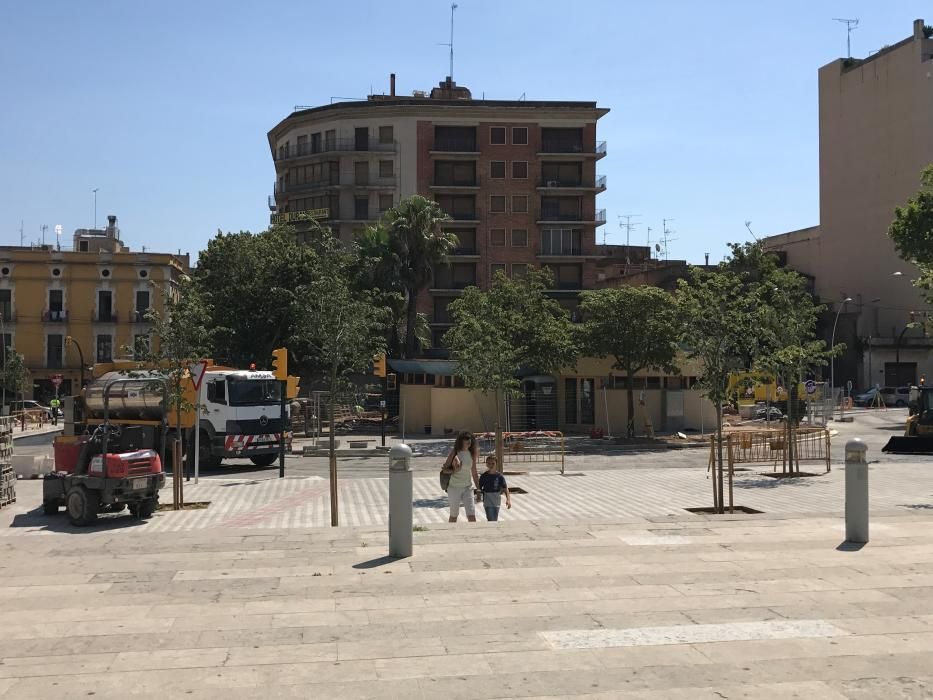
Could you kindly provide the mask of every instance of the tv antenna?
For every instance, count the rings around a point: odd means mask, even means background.
[[[640,216],[639,214],[628,214],[619,216],[620,229],[624,229],[626,233],[626,265],[631,264],[630,259],[630,241],[631,233],[637,226],[637,224],[632,222],[633,218]],[[625,219],[625,224],[622,223],[622,219]]]
[[[749,220],[744,221],[745,225],[745,226],[753,238],[757,243],[761,243],[760,239],[755,235],[751,227],[751,223],[753,223]]]
[[[668,246],[670,242],[677,240],[676,238],[672,238],[670,234],[674,233],[674,231],[668,227],[668,223],[675,220],[672,218],[668,219],[663,219],[663,230],[661,242],[661,249],[659,252],[663,251],[663,257],[666,262],[668,259]]]
[[[25,238],[24,237],[24,222],[25,221],[21,220],[21,224],[19,229],[20,237],[20,247],[23,247]]]
[[[652,228],[649,226],[647,226],[647,242],[646,244],[649,249],[649,256],[650,258],[651,240],[651,236]]]
[[[851,32],[858,28],[859,23],[859,19],[833,18],[834,21],[846,24],[847,30],[847,57],[851,59]]]
[[[48,229],[48,225],[44,224],[40,226],[41,236],[41,243],[44,247],[45,243],[45,236]]]
[[[452,2],[450,8],[451,17],[450,20],[450,38],[449,42],[441,42],[437,45],[448,46],[449,48],[449,71],[448,76],[453,83],[454,76],[453,72],[454,56],[454,12],[458,7],[457,2]]]

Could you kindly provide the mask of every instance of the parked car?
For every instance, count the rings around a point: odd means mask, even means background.
[[[909,402],[910,386],[901,386],[899,387],[883,387],[881,391],[883,400],[887,406],[906,407]]]
[[[776,407],[772,406],[769,408],[761,407],[756,410],[755,417],[756,420],[764,420],[777,421],[782,420],[784,416],[781,410]]]
[[[854,396],[853,400],[854,406],[870,406],[875,402],[875,398],[879,391],[875,386],[865,392]]]
[[[11,415],[25,411],[44,411],[50,420],[53,416],[53,408],[43,405],[34,400],[17,400],[9,402],[9,411]],[[64,415],[60,407],[57,412],[59,417]]]

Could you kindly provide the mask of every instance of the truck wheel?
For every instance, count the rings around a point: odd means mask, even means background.
[[[43,502],[43,513],[50,516],[58,514],[59,508],[59,504],[57,500],[47,500]]]
[[[218,468],[221,464],[222,458],[211,454],[211,448],[210,437],[207,431],[201,430],[199,440],[199,466],[206,468]]]
[[[130,513],[134,516],[140,519],[146,519],[150,518],[158,507],[158,496],[138,502],[130,505]]]
[[[79,485],[70,489],[66,497],[66,508],[69,520],[74,526],[85,526],[94,522],[97,518],[99,507],[99,496],[97,492],[87,490],[85,487]]]
[[[121,512],[126,508],[126,504],[122,503],[109,504],[105,509],[105,512],[113,513],[117,513]]]
[[[269,454],[267,455],[263,455],[250,457],[250,461],[256,466],[261,467],[266,467],[270,466],[276,462],[279,456],[275,454]]]

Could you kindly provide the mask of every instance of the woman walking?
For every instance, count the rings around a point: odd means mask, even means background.
[[[474,436],[468,432],[461,432],[458,436],[451,451],[448,455],[444,465],[446,469],[452,470],[447,490],[449,501],[449,523],[457,522],[461,503],[469,522],[476,522],[473,492],[474,484],[478,489],[479,483],[479,477],[477,469],[478,451],[478,446]]]

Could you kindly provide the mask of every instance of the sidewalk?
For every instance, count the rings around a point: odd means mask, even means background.
[[[26,438],[35,437],[60,433],[63,428],[61,420],[57,426],[47,423],[40,427],[27,424],[27,430],[23,431],[17,424],[14,428],[13,435],[14,441]]]
[[[840,548],[840,519],[645,519],[568,523],[437,524],[415,533],[415,556],[405,560],[387,559],[385,528],[297,529],[228,528],[162,534],[144,526],[91,533],[5,538],[0,542],[0,699],[27,698],[258,698],[577,698],[589,700],[682,700],[732,698],[920,698],[933,694],[933,545],[929,538],[933,515],[923,510],[874,519],[871,543],[862,549]]]

